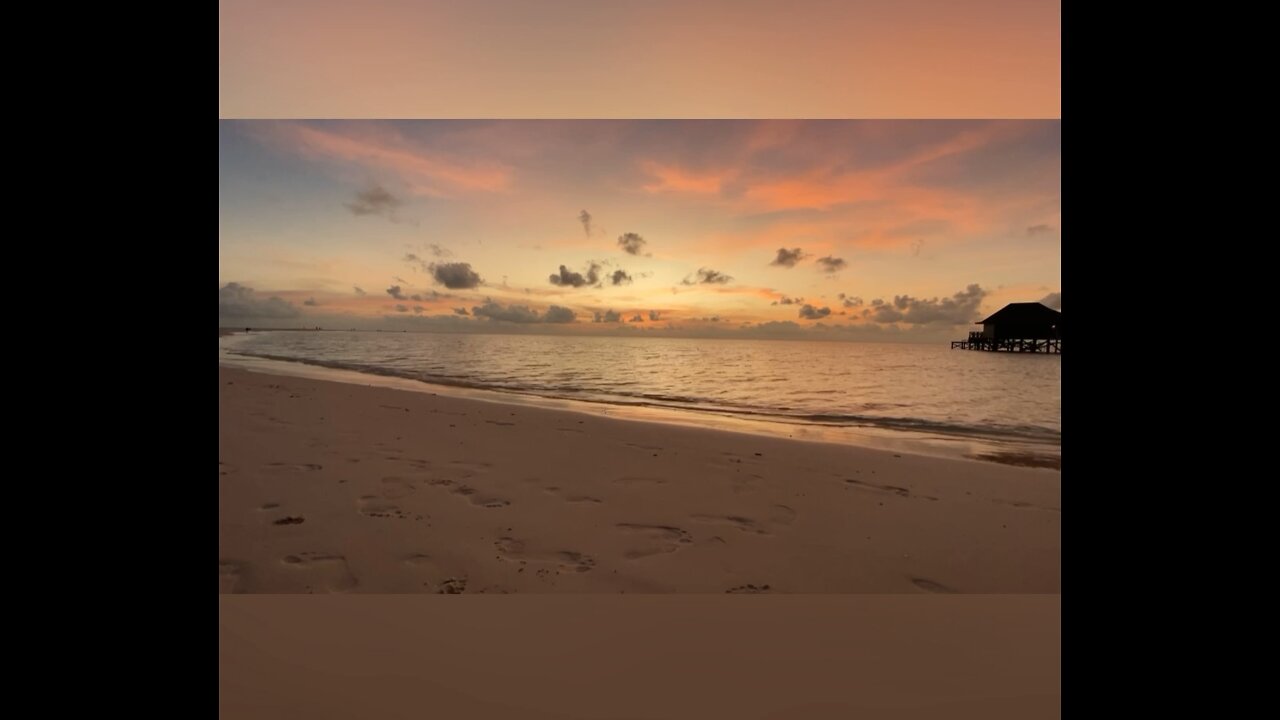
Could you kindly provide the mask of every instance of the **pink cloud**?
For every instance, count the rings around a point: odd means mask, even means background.
[[[472,163],[450,158],[415,147],[396,134],[374,126],[365,126],[362,132],[324,129],[298,123],[273,123],[263,127],[260,136],[275,145],[297,154],[313,158],[339,162],[391,173],[405,183],[413,194],[445,197],[467,192],[496,192],[510,187],[513,173],[510,167],[493,162]]]

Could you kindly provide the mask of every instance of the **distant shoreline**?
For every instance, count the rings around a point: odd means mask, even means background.
[[[242,334],[246,332],[298,332],[307,331],[311,332],[340,331],[340,329],[334,328],[308,327],[304,328],[300,327],[296,328],[276,328],[274,327],[262,328],[219,327],[219,337],[223,337],[236,334]]]

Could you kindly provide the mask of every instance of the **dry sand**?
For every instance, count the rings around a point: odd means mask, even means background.
[[[1044,720],[1061,717],[1060,595],[845,595],[591,595],[461,596],[397,595],[325,596],[269,595],[220,597],[219,717],[238,720],[286,718],[518,718],[522,720],[848,720],[1005,720]]]
[[[889,451],[615,419],[571,412],[222,368],[220,374],[219,509],[220,590],[225,593],[955,593],[1057,593],[1060,589],[1060,473],[1053,470],[902,454]]]

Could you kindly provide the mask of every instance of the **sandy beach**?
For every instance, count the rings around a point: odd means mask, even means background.
[[[572,412],[221,368],[219,436],[220,591],[224,593],[1055,593],[1060,591],[1060,475],[1057,471],[617,419]]]

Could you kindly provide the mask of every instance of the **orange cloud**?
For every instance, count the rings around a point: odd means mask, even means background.
[[[654,193],[665,192],[681,192],[701,194],[714,194],[719,193],[725,181],[732,178],[735,173],[731,172],[725,173],[714,172],[708,173],[697,173],[674,166],[661,164],[651,161],[641,161],[641,168],[657,181],[642,186],[644,190]]]

